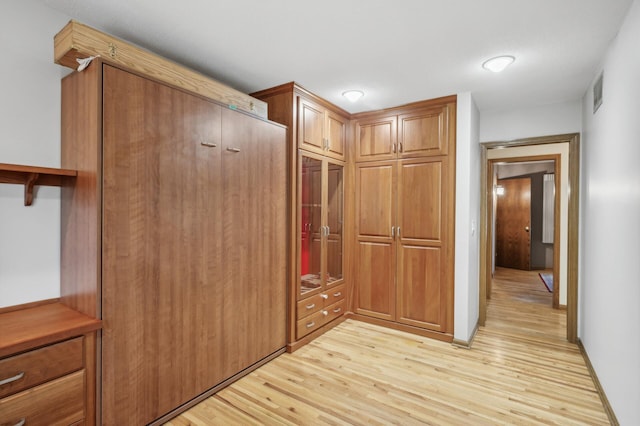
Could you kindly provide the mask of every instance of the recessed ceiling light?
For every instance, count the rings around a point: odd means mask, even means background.
[[[343,96],[349,100],[349,101],[354,102],[358,101],[360,98],[364,96],[364,92],[359,90],[350,90],[342,93]]]
[[[486,61],[482,65],[482,67],[490,71],[498,73],[502,71],[515,61],[515,57],[507,55],[505,56],[500,56],[492,58]]]

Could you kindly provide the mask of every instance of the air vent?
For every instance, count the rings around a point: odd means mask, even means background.
[[[603,71],[597,79],[593,87],[593,113],[595,114],[601,105],[603,101]]]

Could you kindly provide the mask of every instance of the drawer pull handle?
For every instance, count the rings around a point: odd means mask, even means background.
[[[235,152],[236,153],[240,152],[240,149],[238,148],[233,147],[229,147],[228,146],[227,151],[231,152]]]
[[[306,324],[306,328],[311,328],[311,327],[315,326],[315,322],[312,321],[312,322]]]
[[[323,316],[327,316],[328,315],[328,311],[324,310],[322,312]]]
[[[17,426],[22,426],[26,423],[26,419],[25,418],[21,418],[19,422],[14,425]]]
[[[217,147],[217,144],[203,141],[201,141],[201,145],[203,146],[212,147]]]
[[[341,296],[341,292],[336,292],[335,294],[334,292],[334,297],[339,297]]]
[[[19,380],[24,377],[24,372],[20,372],[20,373],[14,376],[0,381],[0,386]]]
[[[341,310],[341,308],[337,308],[332,311],[335,313],[339,313]]]
[[[309,310],[314,308],[315,307],[315,303],[311,303],[313,304],[306,305],[306,309]]]
[[[321,298],[326,300],[326,298],[327,300],[329,296],[326,294],[321,294]]]

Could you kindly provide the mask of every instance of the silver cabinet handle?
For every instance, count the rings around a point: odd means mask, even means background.
[[[403,151],[403,144],[401,143],[398,144],[399,147],[398,152],[402,153]]]
[[[341,310],[341,308],[337,308],[332,311],[335,313],[339,313]]]
[[[202,141],[199,143],[203,146],[210,147],[217,147],[217,144],[203,141]]]
[[[23,419],[20,419],[20,421],[17,421],[19,422],[14,425],[16,426],[22,426],[26,423],[26,419],[25,418],[21,418]]]
[[[397,227],[397,238],[400,239],[401,237],[401,228],[399,227]]]
[[[21,372],[16,375],[3,380],[0,380],[0,386],[19,380],[24,377],[24,372]]]
[[[392,144],[392,152],[395,153],[396,153],[396,144],[394,144],[396,143]]]
[[[330,234],[330,226],[327,225],[326,228],[326,236],[328,237]]]
[[[313,304],[306,305],[306,309],[309,310],[314,308],[315,307],[315,303],[311,303]]]
[[[240,149],[238,148],[233,147],[230,147],[226,148],[227,151],[232,152],[240,152]]]
[[[392,239],[395,238],[395,228],[396,227],[392,226],[391,231],[391,235]]]
[[[312,322],[306,324],[306,328],[311,328],[311,327],[315,326],[315,322],[312,321]]]
[[[341,292],[337,292],[336,294],[335,292],[333,296],[335,297],[339,297],[341,296]]]
[[[327,300],[329,296],[326,294],[321,294],[321,298],[326,300],[326,298]]]
[[[328,315],[328,311],[324,310],[322,312],[323,316],[327,316]]]

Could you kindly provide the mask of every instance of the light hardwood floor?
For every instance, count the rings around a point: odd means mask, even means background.
[[[293,354],[284,354],[168,423],[174,426],[197,425],[307,425],[322,424],[335,425],[360,424],[383,425],[393,424],[472,425],[551,424],[566,425],[605,425],[608,420],[578,347],[565,341],[565,314],[551,308],[551,297],[536,273],[498,269],[485,327],[480,328],[470,350],[426,338],[350,320],[346,321]]]

